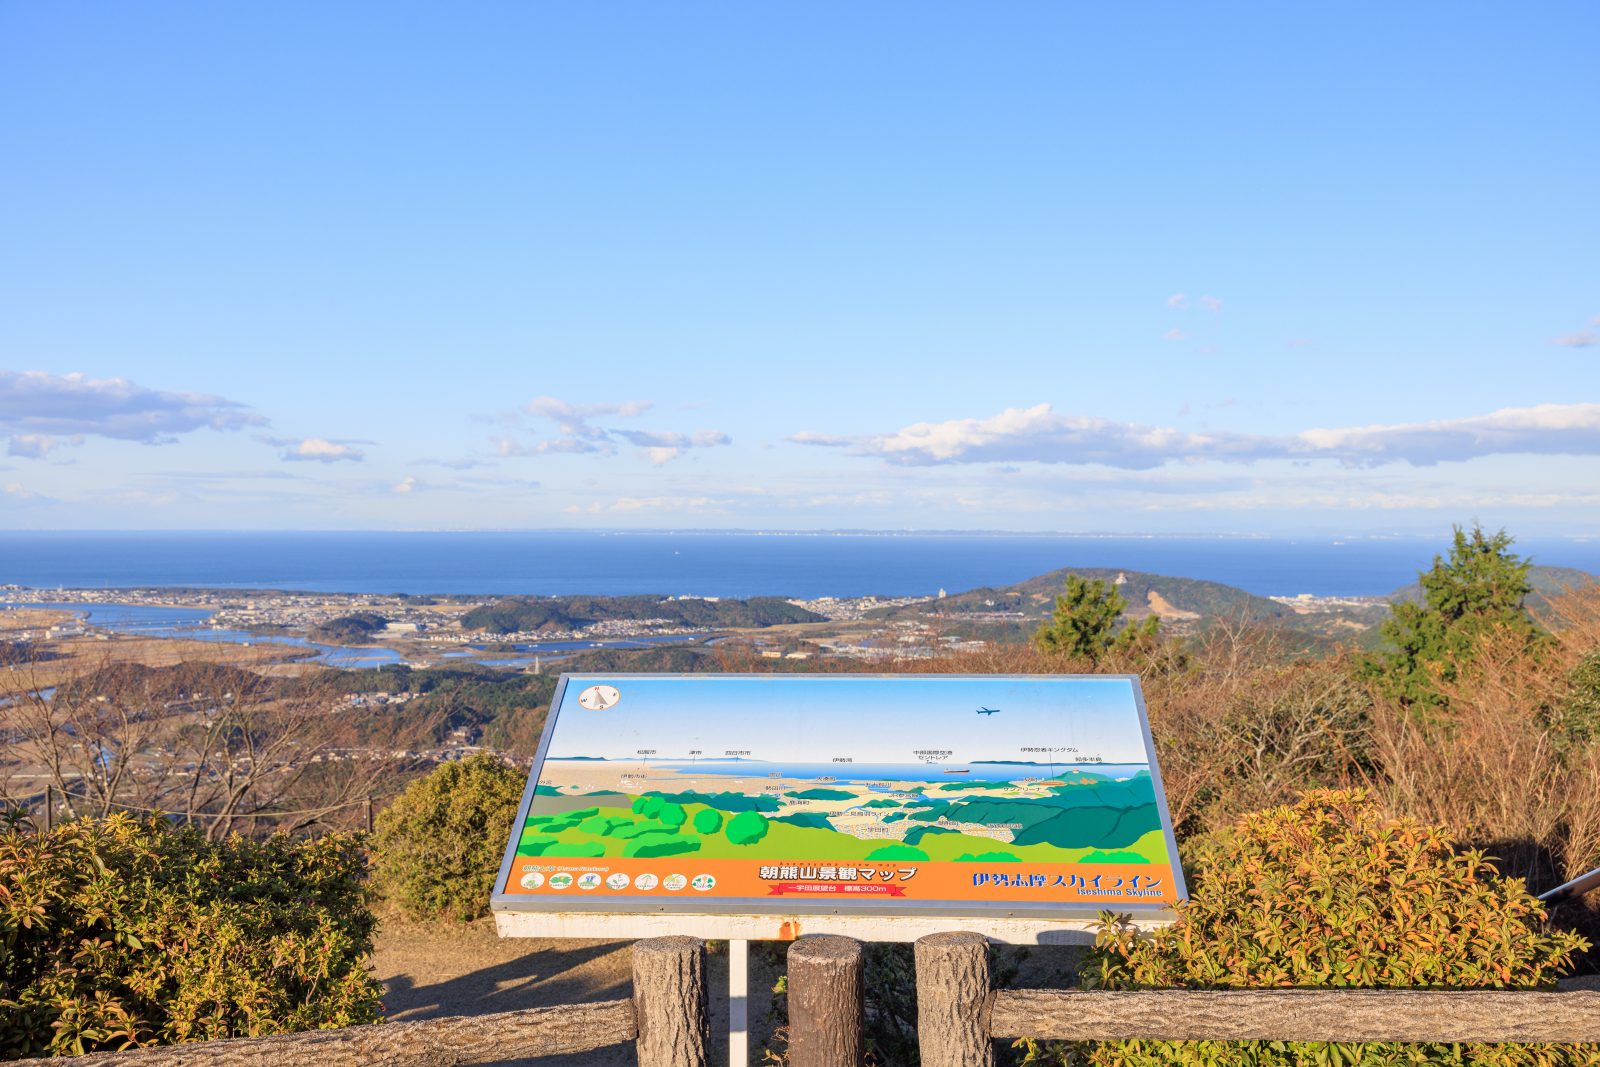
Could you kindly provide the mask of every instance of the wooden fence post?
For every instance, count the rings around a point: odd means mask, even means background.
[[[370,795],[365,798],[364,805],[365,822],[366,834],[371,835],[374,831],[374,815],[372,798]]]
[[[849,937],[821,935],[804,937],[790,945],[787,956],[787,998],[789,1018],[789,1067],[859,1067],[862,1062],[863,978],[863,949],[861,943]]]
[[[683,936],[671,936],[638,941],[633,948],[634,1001],[637,1021],[637,1058],[639,1067],[706,1067],[707,1051],[710,1030],[708,996],[705,979],[706,963],[705,943],[701,939]]]
[[[978,933],[951,932],[926,935],[915,942],[918,1037],[923,1067],[993,1067],[993,1049],[988,1020],[991,992],[987,940]]]

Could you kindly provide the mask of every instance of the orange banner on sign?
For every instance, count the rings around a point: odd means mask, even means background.
[[[847,907],[851,901],[898,900],[950,903],[1027,904],[1099,903],[1111,910],[1132,905],[1164,905],[1177,899],[1168,870],[1151,864],[1108,863],[1048,864],[913,861],[864,865],[696,859],[691,857],[639,858],[592,858],[524,857],[514,862],[504,894],[560,900],[589,898],[724,899],[785,897],[829,899]]]

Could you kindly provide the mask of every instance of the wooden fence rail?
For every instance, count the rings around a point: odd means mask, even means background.
[[[640,1067],[705,1067],[709,1019],[705,981],[705,943],[695,938],[668,937],[637,942],[633,952],[634,998],[481,1015],[311,1031],[265,1037],[200,1042],[75,1057],[12,1061],[21,1067],[279,1067],[286,1064],[314,1064],[318,1067],[448,1067],[574,1053],[636,1040]]]
[[[586,1051],[636,1038],[635,1005],[626,999],[598,1003],[549,1007],[476,1016],[358,1026],[261,1037],[198,1042],[111,1053],[98,1053],[75,1057],[16,1061],[28,1067],[263,1067],[310,1063],[322,1067],[393,1064],[409,1067],[442,1067]]]
[[[915,945],[919,1042],[923,1067],[992,1067],[995,1039],[1376,1041],[1600,1044],[1600,991],[1562,992],[1378,990],[1078,991],[992,989],[986,939],[975,933],[943,933],[922,937]],[[25,1067],[251,1067],[304,1062],[323,1067],[443,1067],[569,1054],[634,1040],[639,1067],[707,1067],[710,1034],[704,941],[686,936],[637,941],[633,956],[634,996],[630,999],[462,1017],[189,1044],[69,1058],[17,1061]],[[848,937],[804,937],[789,948],[789,1067],[860,1067],[862,1061],[863,957],[861,945]]]
[[[1099,1041],[1134,1039],[1164,1040],[1472,1042],[1600,1044],[1600,992],[1361,990],[1092,991],[992,990],[986,940],[979,934],[952,933],[926,936],[916,943],[919,1035],[923,1067],[989,1067],[993,1062],[993,1040],[1021,1038]]]

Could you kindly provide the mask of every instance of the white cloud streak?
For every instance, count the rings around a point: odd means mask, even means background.
[[[1600,403],[1578,403],[1503,409],[1479,416],[1408,423],[1309,429],[1286,437],[1229,432],[1195,432],[1056,413],[1049,404],[1006,410],[989,418],[916,423],[893,432],[849,439],[852,452],[907,466],[977,463],[1101,464],[1124,469],[1150,469],[1170,462],[1289,460],[1332,460],[1348,466],[1376,466],[1395,463],[1425,466],[1499,454],[1600,455]],[[844,439],[803,432],[789,439],[801,444],[839,446]]]
[[[559,431],[557,437],[525,443],[509,436],[490,438],[497,455],[508,458],[560,454],[612,455],[617,451],[616,442],[621,441],[634,446],[654,465],[660,466],[682,455],[686,450],[731,444],[731,437],[720,431],[708,430],[691,433],[621,429],[597,426],[591,420],[602,417],[635,418],[652,409],[654,403],[646,401],[577,405],[552,397],[537,397],[523,407],[522,414],[555,422]]]
[[[331,439],[319,437],[287,438],[260,436],[258,440],[282,449],[279,457],[286,461],[331,463],[340,462],[362,462],[365,458],[365,453],[354,446],[373,442],[350,439]]]

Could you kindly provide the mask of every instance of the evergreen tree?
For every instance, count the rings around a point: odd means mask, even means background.
[[[1119,625],[1127,603],[1112,583],[1100,580],[1086,580],[1076,575],[1067,575],[1064,594],[1057,595],[1052,619],[1042,624],[1033,636],[1034,643],[1041,651],[1098,661],[1109,651],[1126,649],[1138,643],[1155,637],[1159,629],[1159,616],[1151,615],[1138,624]]]
[[[1406,704],[1432,707],[1444,704],[1436,683],[1455,680],[1460,667],[1470,659],[1475,641],[1495,629],[1508,629],[1533,638],[1539,631],[1522,606],[1531,589],[1528,579],[1530,562],[1509,551],[1514,540],[1502,530],[1490,536],[1475,524],[1470,535],[1457,525],[1448,561],[1436,555],[1429,571],[1419,573],[1423,602],[1397,604],[1380,631],[1389,647],[1369,661],[1368,668],[1386,694]]]

